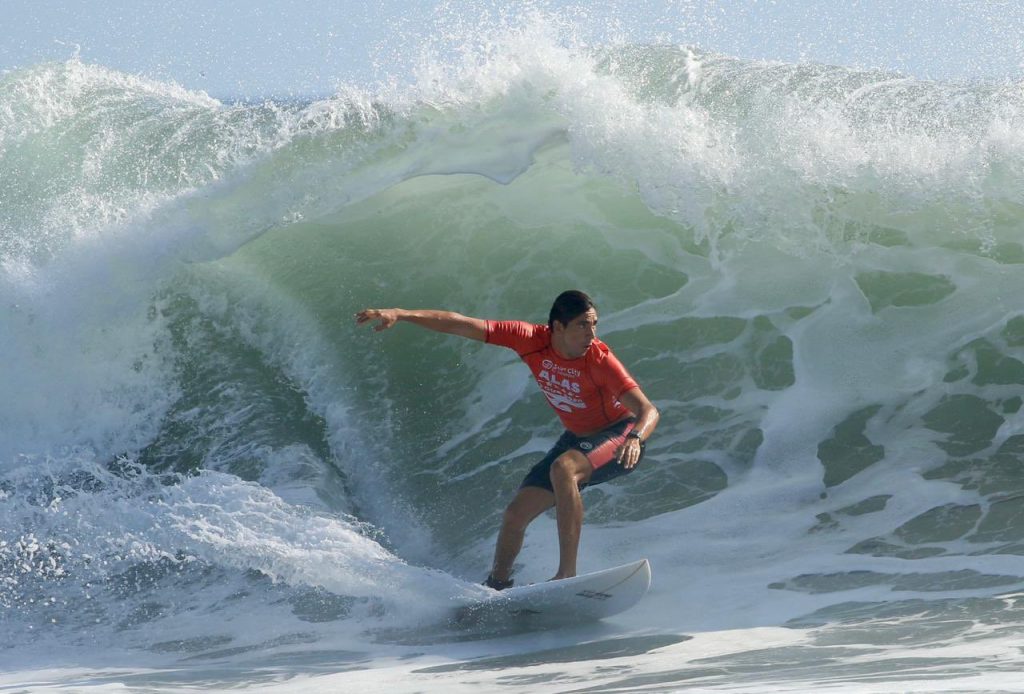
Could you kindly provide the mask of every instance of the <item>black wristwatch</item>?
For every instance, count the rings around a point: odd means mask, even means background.
[[[640,434],[635,431],[631,431],[626,438],[632,438],[637,440],[640,445],[642,450],[645,449],[645,442],[641,438]]]

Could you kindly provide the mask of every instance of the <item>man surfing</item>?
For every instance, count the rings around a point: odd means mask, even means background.
[[[543,512],[555,506],[559,544],[559,568],[552,580],[575,576],[583,516],[582,489],[631,472],[642,459],[646,442],[658,424],[659,412],[608,347],[595,336],[598,316],[594,302],[583,292],[572,290],[561,293],[552,305],[547,326],[518,321],[492,321],[439,310],[366,309],[356,314],[357,325],[376,321],[375,331],[386,330],[402,320],[434,331],[451,334],[513,349],[526,364],[566,429],[547,455],[527,473],[512,501],[505,510],[491,570],[484,584],[498,591],[512,586],[512,564],[521,550],[527,526]]]

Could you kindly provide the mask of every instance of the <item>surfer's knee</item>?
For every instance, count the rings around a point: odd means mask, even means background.
[[[511,529],[523,530],[538,516],[545,511],[554,506],[555,499],[552,491],[538,486],[526,486],[521,488],[504,511],[503,522],[505,526]]]
[[[553,462],[550,469],[550,479],[553,487],[570,483],[581,484],[586,482],[592,470],[588,459],[582,454],[575,451],[568,451]]]
[[[537,488],[520,492],[506,508],[503,515],[503,523],[508,529],[523,530],[542,512],[553,505],[553,497],[545,490]]]
[[[517,509],[514,504],[510,504],[505,510],[503,514],[503,526],[508,529],[519,530],[524,529],[529,522],[524,522],[524,515],[521,510]]]
[[[527,527],[538,514],[527,508],[522,504],[518,504],[514,502],[508,505],[505,510],[503,516],[503,523],[506,528],[519,531],[524,531]]]

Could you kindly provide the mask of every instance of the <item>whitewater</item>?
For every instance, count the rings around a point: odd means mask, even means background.
[[[329,98],[233,102],[74,59],[11,70],[0,81],[0,685],[4,690],[503,691],[1024,691],[1024,473],[1024,90],[1019,83],[925,81],[893,73],[814,64],[750,61],[683,44],[583,46],[544,21],[509,25],[458,52],[424,53],[411,81],[374,89],[343,88]],[[586,491],[581,572],[650,557],[653,588],[636,609],[600,623],[541,632],[475,631],[448,623],[452,607],[481,593],[502,511],[522,477],[561,432],[524,365],[508,351],[403,326],[379,335],[355,327],[352,314],[368,306],[449,309],[477,317],[545,322],[553,296],[570,287],[591,293],[601,314],[600,332],[663,415],[641,467],[629,477]],[[546,580],[558,563],[554,516],[531,525],[516,575],[519,582]]]

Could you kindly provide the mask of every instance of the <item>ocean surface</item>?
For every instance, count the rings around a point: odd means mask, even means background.
[[[258,691],[517,692],[1024,691],[1024,89],[1020,83],[948,83],[826,65],[752,62],[684,45],[581,46],[534,25],[507,30],[468,51],[423,58],[412,81],[372,90],[345,87],[329,98],[232,102],[73,59],[0,74],[0,690],[185,691],[234,688]],[[654,584],[639,607],[603,622],[544,632],[472,630],[448,625],[452,606],[481,593],[502,511],[524,473],[559,434],[558,423],[524,367],[510,351],[400,325],[382,335],[354,327],[353,314],[366,306],[444,308],[479,317],[545,322],[553,296],[569,287],[587,290],[599,304],[601,333],[663,413],[642,466],[627,478],[586,491],[581,572],[650,557]],[[557,566],[554,518],[546,514],[531,527],[516,575],[521,583],[546,580]]]

